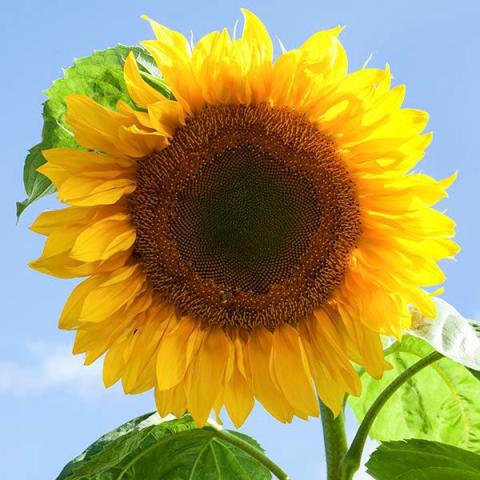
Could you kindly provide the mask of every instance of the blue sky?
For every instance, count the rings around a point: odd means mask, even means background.
[[[22,182],[23,161],[28,148],[38,143],[42,124],[41,113],[42,93],[72,60],[118,43],[133,44],[151,36],[148,25],[138,17],[144,13],[197,39],[210,30],[232,25],[241,17],[239,8],[244,6],[259,14],[270,30],[273,38],[279,37],[287,48],[293,48],[315,31],[341,24],[348,26],[342,36],[350,58],[350,69],[358,69],[372,52],[371,66],[391,65],[396,82],[408,84],[406,105],[430,111],[434,142],[419,169],[436,177],[446,176],[457,169],[460,177],[451,190],[450,198],[441,205],[458,223],[458,239],[463,249],[457,261],[444,264],[448,279],[444,298],[468,317],[480,318],[480,301],[478,239],[480,234],[479,195],[480,170],[478,157],[480,96],[478,92],[480,37],[478,27],[480,4],[477,0],[448,2],[434,0],[391,2],[379,0],[345,0],[247,1],[154,1],[86,0],[79,2],[15,0],[3,3],[0,21],[0,42],[3,46],[2,74],[0,80],[3,113],[0,117],[3,172],[0,207],[2,230],[0,245],[2,254],[1,277],[2,332],[0,336],[0,405],[2,432],[0,436],[0,480],[52,480],[64,464],[100,435],[132,417],[154,408],[152,395],[125,397],[117,387],[107,391],[102,388],[100,366],[81,367],[81,359],[70,356],[72,336],[56,329],[57,318],[73,283],[43,276],[28,269],[27,262],[39,255],[43,240],[26,229],[41,210],[55,206],[54,198],[39,202],[26,212],[19,225],[15,225],[14,202],[24,197]],[[242,429],[259,440],[271,455],[297,480],[323,479],[323,450],[320,420],[296,421],[290,426],[281,425],[257,407]]]

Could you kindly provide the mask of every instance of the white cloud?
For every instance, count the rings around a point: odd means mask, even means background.
[[[102,393],[104,388],[102,382],[101,364],[99,363],[87,367],[83,365],[83,360],[81,356],[74,356],[69,347],[62,345],[55,345],[36,342],[27,346],[25,357],[29,359],[29,363],[22,364],[15,362],[0,362],[0,394],[18,396],[24,396],[41,393],[52,388],[60,388],[86,399],[94,397]]]

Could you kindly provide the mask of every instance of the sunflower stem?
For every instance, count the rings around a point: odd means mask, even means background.
[[[328,407],[320,401],[321,417],[323,430],[325,454],[327,466],[327,480],[339,480],[339,471],[340,463],[347,450],[347,439],[346,435],[344,410],[342,409],[337,418]]]
[[[434,352],[420,360],[406,370],[397,377],[383,390],[370,407],[361,423],[351,444],[343,459],[341,460],[338,471],[339,477],[328,477],[329,480],[334,478],[337,480],[352,480],[355,473],[360,468],[362,454],[368,434],[372,425],[378,414],[388,400],[403,384],[420,371],[443,357],[442,353]]]

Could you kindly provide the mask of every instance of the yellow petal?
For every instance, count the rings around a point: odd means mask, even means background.
[[[247,87],[250,92],[252,102],[257,103],[266,101],[270,93],[273,71],[272,63],[273,55],[273,48],[271,39],[268,31],[258,17],[251,12],[245,9],[241,9],[244,19],[244,26],[242,38],[236,42],[239,53],[248,63],[245,80]]]
[[[225,388],[225,406],[229,416],[237,429],[242,425],[254,406],[254,399],[252,391],[245,378],[241,373],[238,367],[235,366],[229,381]]]
[[[203,97],[207,103],[215,105],[220,104],[250,103],[250,92],[246,93],[244,78],[246,66],[243,60],[236,57],[228,31],[225,29],[220,32],[213,32],[201,38],[195,47],[192,57],[192,69],[198,81]]]
[[[187,351],[187,347],[188,341],[194,329],[200,327],[190,317],[186,316],[181,318],[175,326],[165,336],[162,340],[158,348],[156,364],[157,386],[158,390],[169,390],[180,382],[184,377],[188,366]]]
[[[134,53],[130,52],[125,61],[124,68],[124,76],[126,85],[130,96],[137,105],[146,108],[148,105],[160,101],[166,98],[159,92],[142,79],[141,75],[136,62]]]
[[[171,413],[178,418],[182,416],[187,409],[187,402],[183,383],[178,385],[168,390],[163,390],[155,389],[155,398],[158,411],[161,416],[165,416]]]
[[[319,361],[316,354],[313,350],[310,342],[304,340],[303,343],[312,374],[314,379],[317,392],[322,402],[326,404],[335,415],[339,414],[342,408],[345,395],[345,389],[338,385],[335,381],[327,367],[323,363]]]
[[[187,58],[190,54],[190,49],[189,44],[186,38],[182,34],[156,22],[144,14],[141,18],[148,21],[158,41],[162,43],[178,50],[179,54],[183,55]]]
[[[343,29],[342,27],[337,27],[330,30],[322,31],[311,36],[300,48],[304,56],[305,67],[313,74],[319,76],[320,74],[325,82],[340,81],[346,76],[348,67],[348,60],[344,49],[338,37]]]
[[[250,45],[253,61],[259,64],[266,63],[271,64],[273,56],[273,48],[271,39],[268,31],[259,18],[250,11],[244,8],[240,8],[244,18],[244,25],[242,37],[244,42]]]
[[[129,250],[117,254],[104,261],[90,262],[80,262],[72,259],[69,255],[69,250],[49,257],[43,256],[36,260],[29,263],[30,267],[40,272],[60,278],[70,278],[81,277],[98,273],[111,272],[125,266],[131,257],[131,251]]]
[[[262,404],[266,410],[283,423],[291,422],[294,411],[282,392],[278,389],[271,376],[270,367],[272,352],[273,335],[261,326],[251,332],[247,345],[248,351],[248,357],[251,370],[252,384],[255,396]]]
[[[223,329],[218,328],[208,332],[194,362],[190,364],[186,391],[188,402],[189,410],[197,425],[202,427],[207,420],[221,389],[229,352],[229,341]]]
[[[73,351],[74,354],[86,353],[85,364],[90,364],[104,354],[115,342],[119,338],[128,330],[134,330],[137,319],[139,314],[146,311],[149,313],[152,302],[152,291],[146,290],[131,303],[109,317],[102,322],[82,324],[81,328],[77,329]]]
[[[145,285],[145,278],[143,273],[139,271],[138,266],[135,265],[121,268],[110,274],[98,275],[100,283],[95,285],[95,287],[89,291],[84,299],[81,303],[78,321],[85,322],[94,322],[101,321],[133,300],[137,295],[141,293]],[[91,277],[92,279],[97,277]]]
[[[118,213],[92,224],[81,233],[76,240],[72,248],[70,256],[75,260],[86,261],[106,260],[115,254],[129,249],[133,244],[136,237],[135,228],[131,225],[128,214]]]
[[[458,171],[456,171],[451,175],[439,181],[439,182],[444,189],[447,190],[456,180],[458,176]]]
[[[107,388],[113,385],[120,379],[125,363],[123,356],[126,345],[125,339],[120,337],[120,338],[108,351],[105,357],[103,369],[103,381],[106,388]]]
[[[156,305],[147,312],[143,325],[138,325],[136,333],[138,338],[132,350],[129,361],[125,368],[124,374],[122,377],[123,388],[126,393],[139,393],[153,387],[156,382],[156,360],[158,348],[166,332],[170,326],[173,315],[173,308],[169,306]]]
[[[163,100],[149,105],[148,110],[149,117],[152,125],[158,132],[166,137],[172,137],[176,129],[180,126],[185,125],[185,113],[180,102],[164,99]]]
[[[94,208],[77,208],[67,208],[43,212],[38,217],[31,226],[30,229],[34,232],[45,235],[49,235],[54,230],[63,227],[68,224],[87,223],[90,219],[94,217],[96,212]]]
[[[153,57],[159,68],[167,84],[176,98],[182,105],[186,111],[198,111],[202,106],[204,102],[198,85],[191,68],[191,54],[187,39],[181,34],[155,22],[147,17],[143,16],[149,22],[158,40],[146,41],[140,43],[146,48]]]
[[[319,416],[318,404],[315,393],[313,388],[312,379],[305,353],[298,331],[289,325],[285,324],[276,328],[273,334],[272,353],[272,368],[279,387],[281,389],[288,401],[296,411],[305,416]]]
[[[120,157],[127,155],[136,156],[136,152],[126,145],[119,146],[118,137],[118,130],[124,124],[126,120],[124,116],[102,106],[90,98],[85,96],[71,94],[66,97],[67,109],[66,120],[73,130],[76,140],[83,146],[95,150],[99,150]]]
[[[146,130],[140,128],[136,125],[132,125],[130,126],[121,126],[118,132],[118,136],[119,140],[122,144],[126,144],[135,149],[135,156],[140,157],[145,157],[150,153],[156,151],[160,151],[168,145],[168,139],[163,134],[156,131]]]
[[[46,159],[49,164],[58,166],[72,172],[77,172],[106,169],[108,170],[115,169],[123,169],[130,171],[134,162],[130,159],[115,157],[111,155],[107,155],[93,152],[89,152],[71,148],[61,148],[56,148],[43,150],[42,154]]]
[[[44,166],[40,171],[52,180],[57,187],[58,197],[61,201],[69,204],[73,206],[89,206],[115,204],[121,197],[135,191],[135,180],[127,178],[118,178],[110,180],[95,178],[83,175],[68,176],[65,180],[61,181],[55,178],[55,174],[48,166]]]
[[[340,305],[337,306],[342,324],[338,327],[344,329],[345,333],[344,337],[346,342],[347,351],[349,352],[350,357],[365,368],[367,372],[375,378],[381,378],[385,369],[383,348],[379,334],[369,329],[357,318],[355,318]]]
[[[333,82],[340,82],[346,74],[347,66],[347,58],[342,46],[337,37],[342,28],[337,28],[317,33],[311,37],[298,49],[285,52],[279,56],[274,65],[271,92],[272,102],[277,105],[291,106],[313,119],[317,116],[312,110],[311,103],[318,102],[323,113],[328,107],[322,97],[331,89],[329,85]]]
[[[78,285],[70,295],[63,309],[59,322],[59,328],[64,329],[69,329],[74,327],[78,324],[83,304],[87,296],[104,281],[105,277],[104,275],[97,275],[89,278]]]
[[[342,389],[355,395],[359,393],[360,389],[360,382],[355,370],[348,359],[344,340],[334,326],[330,317],[323,309],[317,309],[311,318],[305,319],[301,326],[300,332],[302,339],[307,340],[316,361],[323,364],[323,368],[327,370],[330,376]]]
[[[79,206],[86,206],[115,203],[120,197],[133,191],[135,187],[133,167],[130,160],[117,159],[110,156],[64,148],[59,148],[42,151],[48,161],[36,170],[48,177],[56,186],[60,200]]]
[[[67,113],[66,118],[74,133],[77,140],[82,146],[95,150],[106,152],[116,157],[142,157],[149,153],[148,148],[137,139],[137,143],[128,142],[121,134],[124,130],[132,126],[132,121],[130,117],[124,114],[107,109],[90,98],[85,96],[71,94],[66,97],[67,107]],[[139,136],[142,132],[138,131]]]

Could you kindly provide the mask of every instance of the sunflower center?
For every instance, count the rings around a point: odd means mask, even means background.
[[[220,152],[178,193],[175,213],[171,221],[171,230],[177,241],[180,254],[186,262],[190,262],[197,273],[205,279],[211,279],[229,291],[244,290],[260,294],[268,291],[272,285],[287,277],[295,267],[308,247],[310,237],[318,226],[322,212],[312,182],[305,176],[278,164],[275,157],[253,145],[241,145]]]
[[[130,198],[131,214],[138,233],[134,251],[144,266],[150,283],[161,299],[174,304],[181,313],[200,319],[206,326],[252,328],[260,324],[271,329],[282,323],[297,323],[329,299],[342,280],[350,252],[355,247],[360,231],[360,217],[354,186],[336,151],[334,143],[310,124],[305,118],[287,109],[274,108],[262,105],[207,107],[177,130],[167,148],[140,161],[137,173],[137,188]]]

